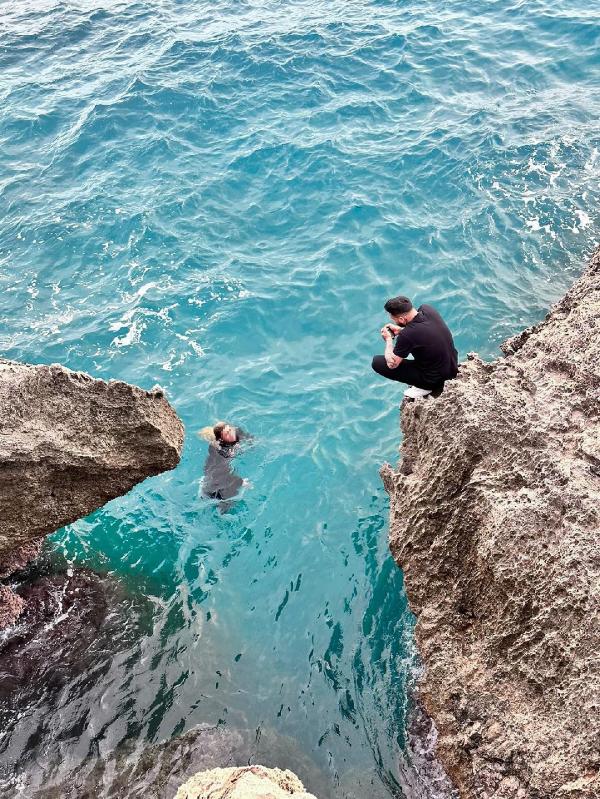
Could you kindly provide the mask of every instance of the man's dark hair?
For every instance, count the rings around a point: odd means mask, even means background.
[[[223,430],[227,423],[223,422],[218,422],[220,423],[215,424],[213,428],[213,432],[216,440],[219,441],[221,440],[221,435]]]
[[[237,428],[234,428],[236,433],[236,442],[226,442],[222,440],[222,434],[223,430],[229,423],[222,421],[215,424],[213,428],[213,433],[215,437],[216,441],[222,444],[222,446],[231,446],[231,443],[236,443],[240,440],[240,436]]]
[[[394,316],[402,315],[407,313],[412,310],[413,306],[411,300],[404,296],[398,296],[387,300],[384,306],[386,312]]]

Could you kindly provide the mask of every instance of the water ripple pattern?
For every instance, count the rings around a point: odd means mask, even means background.
[[[386,297],[401,292],[436,305],[447,316],[461,350],[493,355],[502,338],[538,318],[572,281],[598,235],[600,70],[598,10],[580,0],[481,1],[253,0],[122,2],[115,0],[3,2],[0,23],[0,341],[4,357],[65,365],[101,376],[163,386],[188,427],[182,465],[52,537],[47,558],[110,573],[150,608],[142,625],[99,650],[94,679],[75,680],[53,694],[21,695],[0,740],[9,795],[27,796],[90,772],[108,751],[162,741],[204,722],[237,732],[254,752],[260,740],[279,741],[259,756],[295,770],[321,799],[428,796],[406,759],[405,720],[415,665],[410,618],[401,578],[386,549],[387,506],[376,469],[396,454],[398,390],[369,372]],[[194,431],[221,417],[235,421],[256,437],[234,467],[252,483],[226,513],[201,498],[205,444]]]

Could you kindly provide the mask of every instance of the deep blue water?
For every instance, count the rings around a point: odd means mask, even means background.
[[[48,699],[26,697],[0,744],[4,763],[19,773],[22,797],[62,779],[125,742],[159,742],[203,722],[223,724],[255,739],[280,737],[279,765],[293,768],[319,796],[359,799],[419,794],[403,759],[407,688],[414,678],[415,660],[402,576],[386,551],[387,505],[377,468],[397,453],[399,389],[370,373],[370,357],[381,351],[382,302],[398,292],[436,305],[449,321],[462,356],[472,349],[491,357],[504,337],[539,318],[574,279],[598,236],[600,70],[598,9],[582,0],[509,2],[345,1],[90,2],[0,2],[0,346],[3,357],[68,366],[150,387],[160,383],[187,426],[182,464],[53,537],[49,556],[112,573],[152,603],[151,621],[133,641],[117,642],[100,677]],[[195,431],[222,417],[241,424],[256,440],[234,465],[252,484],[226,514],[200,497],[205,445]]]

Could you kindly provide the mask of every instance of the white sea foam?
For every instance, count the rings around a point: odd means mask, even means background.
[[[142,326],[137,320],[134,320],[124,336],[114,338],[111,343],[114,346],[121,348],[137,343],[141,340]]]

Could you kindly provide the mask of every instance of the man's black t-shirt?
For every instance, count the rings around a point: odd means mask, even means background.
[[[458,354],[450,331],[440,315],[432,306],[424,304],[419,307],[418,312],[414,319],[399,332],[396,338],[394,349],[394,354],[405,359],[411,353],[415,363],[423,374],[424,378],[433,385],[442,381],[456,377],[458,370]]]

